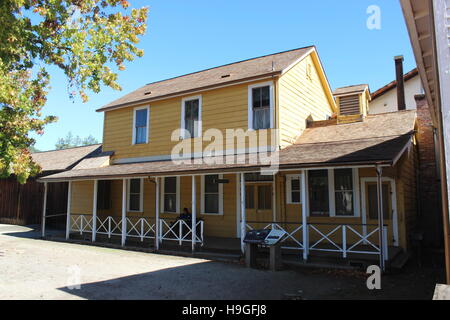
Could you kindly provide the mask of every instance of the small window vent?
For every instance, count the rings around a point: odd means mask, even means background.
[[[150,95],[151,93],[151,91],[147,91],[149,92],[145,92],[144,95]]]
[[[221,78],[227,78],[231,76],[230,74],[225,74],[227,75],[222,75]]]
[[[359,95],[351,95],[347,96],[343,96],[339,97],[339,114],[342,115],[351,115],[360,114]]]

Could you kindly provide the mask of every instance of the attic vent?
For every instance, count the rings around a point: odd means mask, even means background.
[[[230,77],[230,74],[225,74],[227,75],[222,75],[221,78],[226,78]]]
[[[144,95],[150,95],[151,93],[151,91],[147,91],[149,92],[145,92]]]
[[[349,115],[360,114],[359,98],[359,94],[355,95],[343,96],[339,97],[339,114],[342,115]]]

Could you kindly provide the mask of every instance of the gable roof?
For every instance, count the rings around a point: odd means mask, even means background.
[[[315,50],[314,45],[305,47],[245,60],[184,75],[148,84],[108,104],[97,110],[98,112],[127,106],[134,104],[163,99],[196,91],[211,89],[218,86],[229,85],[244,81],[256,80],[262,78],[280,74],[293,65]]]
[[[277,154],[280,168],[307,168],[333,166],[368,165],[382,164],[393,165],[406,149],[410,142],[414,130],[416,115],[415,110],[402,111],[368,116],[361,122],[346,124],[331,125],[326,127],[309,128],[305,130],[296,143],[282,150],[273,152]],[[209,157],[207,165],[202,160],[198,165],[194,159],[189,163],[179,163],[168,160],[164,161],[145,162],[126,164],[118,164],[97,168],[67,171],[42,178],[41,181],[53,181],[118,177],[158,176],[182,174],[197,174],[201,172],[222,172],[250,171],[264,167],[269,167],[270,163],[264,163],[254,154],[246,154],[245,161],[230,163],[223,157]],[[254,162],[249,161],[253,157]]]
[[[96,144],[92,145],[76,147],[58,150],[45,151],[33,153],[31,155],[34,161],[40,165],[43,171],[58,171],[69,170],[77,164],[82,160],[88,156],[96,153],[101,151],[102,144]]]
[[[372,93],[372,100],[375,99],[380,96],[395,88],[396,88],[397,84],[396,80],[391,81],[391,82]],[[419,69],[415,68],[414,69],[405,74],[404,75],[404,80],[405,82],[417,76],[418,76],[418,70]]]
[[[333,95],[337,96],[347,94],[360,92],[364,92],[366,89],[369,90],[369,88],[368,84],[357,84],[359,85],[354,85],[338,88],[333,91]]]

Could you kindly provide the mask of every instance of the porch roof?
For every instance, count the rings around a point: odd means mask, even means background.
[[[415,123],[415,111],[410,110],[369,116],[361,122],[306,129],[296,143],[282,150],[266,154],[273,160],[277,161],[280,169],[287,169],[320,167],[376,165],[393,165],[405,150],[411,140]],[[159,176],[246,171],[252,171],[270,167],[271,163],[255,154],[232,156],[233,160],[240,159],[230,164],[230,158],[221,156],[179,161],[160,161],[123,164],[116,164],[99,168],[72,170],[48,176],[39,180],[44,181],[77,180],[146,176]],[[272,161],[272,165],[277,163]]]

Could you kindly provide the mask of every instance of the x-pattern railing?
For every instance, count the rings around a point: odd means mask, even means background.
[[[84,232],[92,232],[92,216],[80,214],[81,215],[76,215],[72,214],[71,226],[71,230],[79,232],[81,234]]]
[[[342,230],[343,226],[344,225],[339,225],[335,227],[335,228],[328,232],[322,232],[317,228],[313,225],[310,224],[309,227],[316,232],[322,237],[313,244],[309,246],[309,250],[329,251],[336,252],[343,252],[344,248],[340,246],[329,238],[339,230]],[[320,248],[316,247],[321,243],[325,243],[323,242],[328,241],[328,243],[332,244],[336,249],[330,248],[332,249],[326,248]]]
[[[127,236],[130,237],[135,237],[140,238],[141,242],[142,241],[147,238],[148,239],[154,239],[155,237],[155,223],[151,224],[148,219],[144,218],[134,218],[134,222],[132,218],[127,218]]]
[[[180,246],[184,242],[192,242],[192,226],[185,221],[181,219],[175,221],[169,222],[164,219],[160,219],[160,241],[165,240],[174,241],[178,241]],[[203,245],[203,221],[199,220],[196,224],[196,228],[200,226],[200,233],[196,232],[195,238],[195,242]]]

